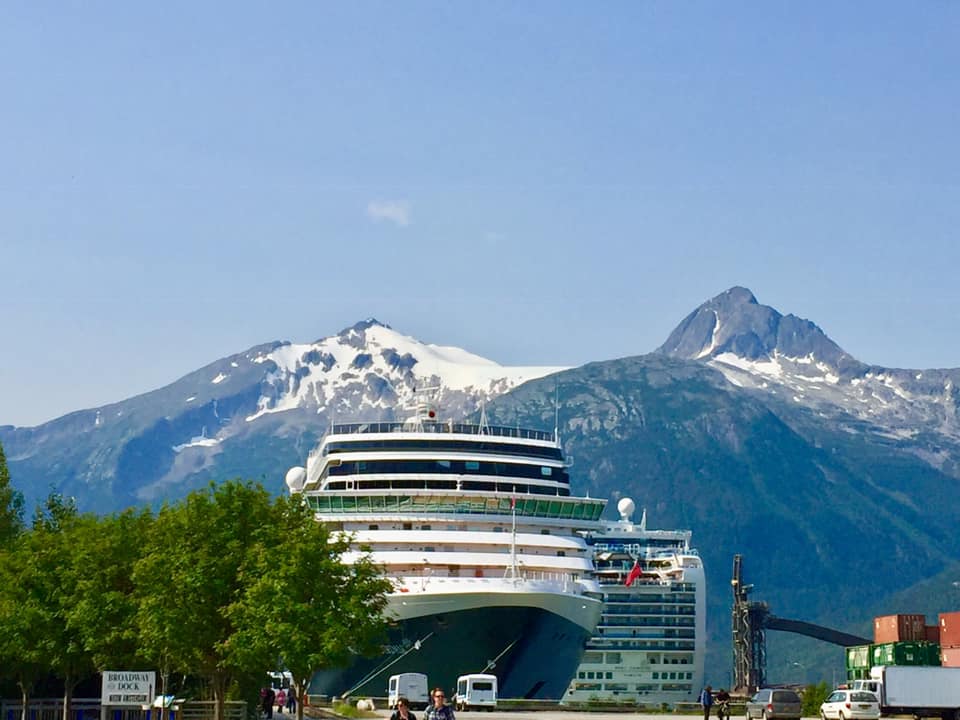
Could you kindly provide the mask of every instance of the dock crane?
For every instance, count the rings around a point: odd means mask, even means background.
[[[767,603],[748,600],[754,585],[743,583],[743,555],[735,554],[731,581],[733,596],[732,625],[734,664],[733,685],[737,692],[751,693],[766,684],[766,629],[796,633],[841,646],[849,646],[869,644],[869,639],[803,621],[776,617],[771,613]]]

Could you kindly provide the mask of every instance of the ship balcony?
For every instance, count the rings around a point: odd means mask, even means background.
[[[572,573],[561,573],[525,570],[520,570],[515,578],[501,568],[497,575],[465,577],[455,577],[427,574],[399,576],[391,577],[395,594],[492,592],[505,589],[516,590],[519,586],[526,592],[564,593],[581,596],[585,587],[579,582],[579,575]]]

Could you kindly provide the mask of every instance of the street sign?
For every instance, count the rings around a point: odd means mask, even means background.
[[[102,679],[101,706],[140,706],[150,704],[154,700],[156,684],[156,673],[152,671],[103,671]]]

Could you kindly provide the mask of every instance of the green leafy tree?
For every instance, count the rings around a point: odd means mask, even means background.
[[[262,545],[257,563],[248,566],[245,581],[247,590],[229,612],[238,629],[229,650],[239,664],[274,669],[278,661],[292,674],[297,695],[297,718],[302,720],[304,695],[311,676],[316,670],[343,664],[354,654],[366,655],[379,650],[385,637],[384,609],[391,584],[366,555],[349,565],[342,562],[342,556],[350,548],[349,539],[339,535],[333,536],[327,527],[318,523],[299,498],[281,498],[277,503],[277,517],[284,532],[275,545]]]
[[[237,629],[228,608],[239,600],[245,590],[242,579],[249,576],[245,569],[256,557],[258,547],[276,533],[272,502],[268,493],[260,485],[234,480],[191,493],[182,503],[162,508],[146,536],[143,556],[136,562],[133,576],[137,591],[137,620],[142,648],[147,658],[156,663],[163,676],[175,671],[203,676],[208,681],[215,705],[215,720],[221,720],[227,690],[236,676],[245,674],[246,670],[229,650]]]
[[[43,505],[37,508],[32,527],[15,539],[13,546],[0,556],[0,655],[8,666],[14,668],[15,679],[21,691],[25,719],[28,700],[37,679],[51,672],[64,680],[65,692],[65,715],[69,713],[70,701],[75,684],[93,669],[88,656],[83,647],[82,642],[66,623],[66,610],[70,602],[70,576],[63,572],[71,541],[67,536],[78,521],[75,504],[52,492]]]
[[[147,669],[147,664],[139,652],[139,639],[135,621],[137,607],[133,577],[134,566],[142,554],[142,540],[148,533],[154,518],[148,510],[136,511],[130,510],[121,514],[100,518],[85,516],[70,532],[69,562],[62,572],[66,577],[66,604],[64,610],[68,628],[79,637],[95,668],[100,671],[112,668]]]
[[[11,485],[10,476],[2,444],[0,444],[0,551],[10,543],[23,529],[23,495]]]
[[[22,580],[30,593],[45,604],[40,627],[43,633],[41,647],[45,653],[42,660],[47,670],[63,681],[64,688],[63,707],[63,720],[70,720],[73,692],[79,682],[93,674],[95,670],[91,656],[77,627],[70,620],[80,596],[78,585],[79,574],[72,571],[72,558],[82,543],[82,538],[91,536],[87,528],[95,529],[100,523],[93,515],[79,516],[74,500],[52,492],[35,515],[33,527],[27,537],[27,544],[30,548],[31,565],[24,569]]]
[[[16,683],[20,691],[22,706],[21,719],[27,720],[27,707],[35,683],[45,673],[44,634],[44,624],[47,612],[43,598],[37,596],[32,587],[22,584],[22,578],[33,559],[31,546],[27,543],[28,531],[11,543],[0,555],[0,671]]]

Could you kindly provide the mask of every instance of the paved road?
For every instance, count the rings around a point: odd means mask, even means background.
[[[703,714],[668,714],[664,713],[652,714],[628,712],[580,712],[557,710],[538,710],[534,711],[518,709],[516,710],[500,710],[491,712],[477,711],[464,711],[456,712],[456,720],[669,720],[673,718],[682,718],[686,720],[699,720]],[[390,711],[377,709],[377,714],[384,718],[390,718]],[[422,711],[413,711],[418,720],[422,720],[423,715]]]
[[[525,710],[481,712],[472,711],[456,712],[456,720],[669,720],[673,719],[692,720],[697,720],[703,716],[699,713],[691,714],[672,714],[660,713],[654,714],[626,712],[579,712],[552,710],[533,711]],[[382,717],[389,718],[390,713],[386,711],[377,711]],[[422,718],[422,713],[415,712],[419,720]]]

